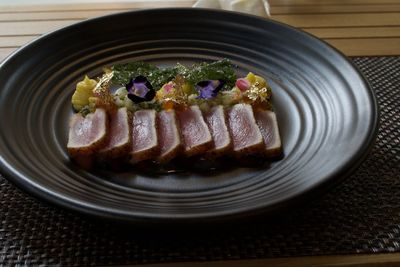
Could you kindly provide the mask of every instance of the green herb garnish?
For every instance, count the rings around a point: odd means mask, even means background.
[[[141,75],[146,77],[150,74],[158,69],[157,67],[151,64],[144,62],[132,62],[130,63],[122,64],[118,64],[113,66],[112,69],[114,71],[114,75],[112,81],[115,84],[121,85],[125,85],[133,78]]]
[[[182,76],[189,83],[193,86],[202,81],[211,80],[223,80],[225,83],[223,90],[227,89],[228,90],[233,87],[237,78],[233,67],[231,63],[227,58],[222,60],[209,63],[205,62],[192,65],[190,68],[178,63],[175,67],[169,68],[159,68],[151,64],[144,62],[135,62],[116,65],[112,68],[114,72],[113,83],[119,85],[126,85],[131,79],[140,75],[145,76],[152,85],[155,90],[159,90],[164,84],[172,80],[178,75]]]
[[[159,90],[164,84],[170,81],[176,77],[179,73],[179,70],[176,68],[167,68],[163,69],[159,69],[155,70],[148,75],[147,77],[150,82],[155,90]]]
[[[134,62],[130,63],[114,65],[112,69],[114,72],[113,83],[120,85],[126,85],[133,78],[140,76],[145,76],[152,85],[155,90],[159,90],[163,85],[174,78],[178,74],[180,69],[178,67],[161,69],[151,64],[143,62]]]
[[[227,59],[222,60],[209,63],[205,62],[198,64],[193,65],[187,72],[186,75],[183,75],[188,82],[194,85],[202,81],[211,80],[221,80],[225,81],[225,86],[224,84],[223,90],[227,89],[230,90],[235,84],[236,78],[236,74],[232,66],[231,62]]]

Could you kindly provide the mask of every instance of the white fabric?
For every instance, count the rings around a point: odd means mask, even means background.
[[[247,13],[264,17],[270,16],[269,7],[267,0],[199,0],[192,6],[195,7],[208,8],[221,9],[242,12]]]

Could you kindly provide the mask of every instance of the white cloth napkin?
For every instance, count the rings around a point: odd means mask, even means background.
[[[194,7],[209,8],[222,9],[241,12],[247,13],[264,17],[270,16],[269,7],[267,0],[199,0],[192,6]]]

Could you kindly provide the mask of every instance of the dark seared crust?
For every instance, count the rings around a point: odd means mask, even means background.
[[[152,159],[156,157],[158,153],[159,150],[158,145],[158,139],[157,141],[157,146],[154,147],[150,149],[144,150],[140,152],[136,152],[135,154],[131,154],[131,158],[130,161],[131,163],[135,163],[146,160]]]
[[[265,147],[264,142],[260,142],[260,143],[250,146],[244,148],[239,150],[234,151],[234,156],[238,158],[241,158],[245,156],[251,155],[264,154],[265,150]]]
[[[172,150],[168,153],[162,156],[157,157],[156,161],[163,164],[167,163],[182,153],[183,147],[183,143],[182,145],[183,140],[181,134],[179,120],[178,120],[176,112],[175,113],[174,115],[175,119],[175,123],[177,127],[178,133],[178,138],[180,139],[180,143],[176,148]],[[157,121],[159,120],[159,116],[157,116]],[[158,126],[158,121],[157,124]],[[159,130],[158,128],[157,131]]]
[[[106,144],[107,140],[107,131],[105,131],[101,137],[95,142],[90,145],[91,146],[81,147],[67,147],[68,152],[71,157],[85,156],[92,155],[96,153]],[[109,125],[109,120],[107,116],[105,121],[106,125],[106,129],[108,129]]]
[[[277,148],[273,149],[269,149],[268,151],[265,150],[265,146],[264,149],[262,152],[250,154],[247,154],[247,156],[252,156],[256,157],[265,158],[266,160],[269,159],[277,160],[282,158],[283,156],[283,151],[282,147]],[[237,156],[235,157],[238,158],[243,159],[243,157]]]
[[[282,147],[283,146],[278,147],[274,149],[270,149],[264,152],[265,156],[269,158],[273,158],[282,156],[283,152]]]
[[[211,140],[205,143],[198,146],[192,148],[188,150],[185,149],[184,152],[183,152],[185,156],[190,157],[198,155],[203,154],[213,147],[213,141],[211,138]]]
[[[90,170],[93,166],[94,160],[94,155],[79,155],[77,156],[72,158],[74,162],[82,168],[86,170]]]
[[[128,143],[126,143],[120,146],[114,147],[110,149],[104,150],[100,150],[98,154],[98,158],[100,161],[105,160],[119,158],[127,155],[130,151],[132,144],[132,113],[129,111],[127,112],[128,116],[128,123],[129,139]],[[110,139],[110,136],[106,137]]]
[[[100,157],[103,157],[109,159],[118,158],[124,156],[128,153],[129,153],[131,145],[131,141],[130,140],[129,143],[116,147],[113,148],[106,151],[101,151],[99,154]],[[131,138],[129,139],[131,140]]]
[[[206,152],[204,156],[206,158],[212,159],[226,155],[232,153],[233,145],[231,141],[230,144],[227,146],[223,148],[219,149],[218,150],[214,149],[211,150]]]
[[[172,150],[168,153],[161,157],[161,156],[157,158],[157,162],[164,164],[169,162],[173,159],[177,157],[177,156],[181,154],[183,148],[182,144],[181,144],[176,147],[176,148]]]

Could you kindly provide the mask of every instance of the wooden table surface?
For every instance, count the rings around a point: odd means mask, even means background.
[[[325,40],[349,56],[369,56],[400,55],[400,0],[270,0],[272,19],[300,28]],[[47,32],[88,18],[117,12],[143,8],[170,7],[190,7],[195,1],[189,0],[167,1],[163,0],[155,1],[139,1],[90,4],[49,4],[43,5],[24,4],[14,5],[12,1],[2,0],[0,4],[0,61],[19,47]],[[180,267],[193,266],[197,267],[210,266],[250,267],[261,266],[383,266],[400,266],[400,253],[390,254],[306,257],[296,258],[228,261],[218,262],[144,265],[148,267],[163,266],[176,266]]]
[[[349,56],[396,55],[400,55],[400,0],[270,0],[271,8],[271,19],[286,23],[302,29],[315,35],[325,40]],[[91,4],[71,4],[13,5],[11,0],[1,0],[0,5],[0,61],[17,48],[42,34],[73,23],[92,17],[123,11],[142,8],[169,7],[189,7],[196,1],[188,0],[167,1],[163,0],[149,1],[132,1],[128,3],[119,2]]]

